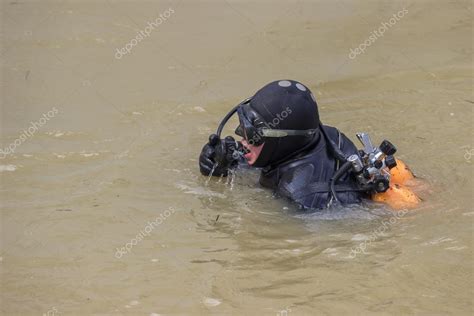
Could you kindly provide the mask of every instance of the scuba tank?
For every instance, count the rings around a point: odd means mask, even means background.
[[[339,178],[344,174],[348,172],[352,172],[357,180],[359,189],[371,193],[372,199],[377,202],[383,202],[397,209],[416,206],[421,200],[404,184],[415,177],[407,166],[401,161],[393,157],[397,150],[395,146],[387,140],[382,141],[379,147],[374,147],[368,133],[356,133],[357,137],[364,147],[363,149],[359,150],[358,155],[354,154],[346,158],[340,159],[340,153],[335,154],[343,164],[336,172],[330,182],[330,188],[334,199],[338,202],[335,186]],[[337,151],[334,143],[329,142],[334,151]]]
[[[412,181],[416,178],[410,169],[406,165],[403,161],[396,158],[397,166],[391,169],[390,170],[390,187],[386,192],[373,194],[371,199],[377,202],[381,202],[387,204],[395,209],[410,208],[416,207],[421,200],[407,185],[411,181]]]

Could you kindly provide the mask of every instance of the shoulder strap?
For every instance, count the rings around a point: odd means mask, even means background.
[[[335,143],[328,135],[325,130],[325,126],[324,126],[320,123],[320,128],[321,132],[326,140],[329,149],[334,156],[338,161],[343,161],[343,163],[346,159],[346,158],[340,147],[341,147],[341,135],[340,131],[336,128],[332,128],[337,131],[338,139],[338,144]]]
[[[334,195],[333,197],[332,192],[330,189],[330,184],[329,182],[327,183],[328,191],[323,191],[326,192],[331,192],[329,202],[328,200],[327,207],[328,207],[331,205],[334,199]],[[336,128],[335,128],[337,132],[338,138],[338,142],[337,147],[340,153],[341,152],[342,154],[341,147],[341,135],[340,131]],[[336,157],[336,165],[335,172],[340,169],[340,164],[341,160]],[[342,186],[340,185],[335,185],[335,189],[337,193],[338,191],[338,186]],[[319,192],[314,192],[314,194],[318,193]],[[331,146],[330,143],[329,146]]]
[[[329,183],[325,182],[315,182],[308,185],[302,190],[293,194],[294,199],[299,199],[309,195],[321,193],[327,193],[331,192]],[[336,184],[335,187],[336,192],[363,192],[367,190],[354,184]]]

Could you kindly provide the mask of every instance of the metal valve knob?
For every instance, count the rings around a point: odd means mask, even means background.
[[[395,154],[397,150],[395,146],[390,142],[388,140],[384,140],[379,147],[382,152],[386,155],[391,155]]]
[[[395,157],[392,155],[388,155],[387,157],[386,155],[385,161],[385,165],[390,169],[391,169],[397,166],[397,163]]]

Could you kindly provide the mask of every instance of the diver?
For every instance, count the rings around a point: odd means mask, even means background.
[[[326,208],[335,202],[344,205],[359,203],[366,198],[387,202],[387,194],[402,190],[412,198],[412,202],[416,200],[409,192],[407,193],[396,178],[403,179],[410,177],[408,168],[397,168],[397,164],[404,164],[393,156],[397,148],[385,139],[379,147],[373,146],[369,137],[365,132],[356,135],[365,147],[359,151],[352,141],[336,128],[321,124],[316,100],[309,88],[299,82],[291,80],[280,80],[269,83],[256,92],[254,96],[243,101],[232,109],[223,119],[215,134],[209,135],[209,142],[203,147],[199,159],[200,172],[207,176],[227,176],[229,171],[244,163],[252,167],[261,168],[261,173],[259,181],[262,186],[273,190],[280,196],[288,198],[304,208],[319,209]],[[221,133],[226,123],[235,112],[238,116],[239,124],[234,133],[243,138],[238,142],[230,135],[221,140]],[[399,199],[400,195],[388,199]],[[396,175],[395,171],[404,175]]]

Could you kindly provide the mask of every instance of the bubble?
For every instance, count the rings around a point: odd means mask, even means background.
[[[217,306],[221,304],[221,301],[217,299],[213,298],[205,298],[203,301],[204,305],[208,306],[209,307],[213,307]]]

